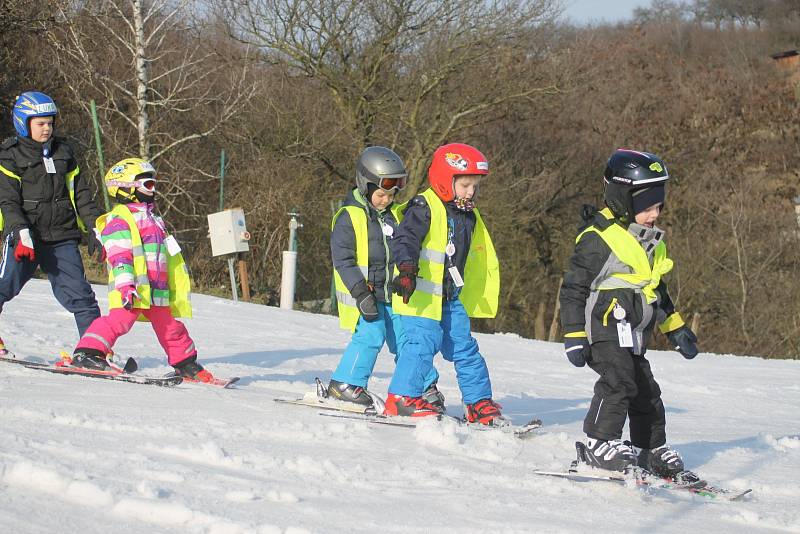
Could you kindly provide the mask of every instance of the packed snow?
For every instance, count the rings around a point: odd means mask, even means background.
[[[199,350],[199,360],[217,375],[243,377],[234,390],[187,384],[165,388],[50,374],[0,362],[0,528],[3,533],[110,533],[197,532],[201,533],[406,532],[684,532],[725,533],[766,531],[800,532],[800,362],[703,353],[689,362],[673,351],[648,353],[667,407],[669,440],[683,455],[688,466],[716,484],[735,489],[753,488],[752,496],[741,502],[723,502],[671,492],[655,492],[601,482],[581,483],[533,475],[534,468],[561,470],[574,456],[574,441],[582,438],[581,423],[591,397],[594,372],[569,365],[559,344],[524,339],[512,334],[476,335],[491,374],[495,398],[517,425],[540,416],[547,431],[525,442],[500,432],[480,432],[448,422],[424,421],[414,430],[317,415],[316,409],[275,403],[274,397],[293,398],[313,389],[315,376],[327,381],[349,339],[336,318],[193,295],[195,318],[186,322]],[[34,280],[2,310],[0,333],[10,350],[30,359],[54,360],[61,349],[70,351],[78,339],[72,316],[57,304],[46,281]],[[140,373],[161,374],[170,370],[148,324],[140,323],[118,343],[117,353],[138,358]],[[452,365],[436,358],[450,414],[460,415],[460,399]],[[385,396],[394,363],[386,352],[379,359],[369,389]],[[101,308],[105,307],[105,287],[95,286]]]

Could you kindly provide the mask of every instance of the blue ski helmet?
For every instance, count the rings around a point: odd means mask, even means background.
[[[14,126],[18,134],[23,137],[30,137],[28,120],[35,117],[56,116],[58,111],[55,103],[52,98],[45,94],[40,92],[29,91],[18,96],[15,102],[13,110],[13,120]]]

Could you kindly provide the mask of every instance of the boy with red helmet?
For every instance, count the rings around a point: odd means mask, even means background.
[[[430,372],[435,354],[441,352],[445,359],[454,363],[468,421],[497,426],[508,424],[500,412],[500,406],[493,401],[488,369],[470,330],[470,317],[494,317],[497,310],[499,287],[499,265],[491,239],[475,202],[481,178],[488,174],[488,162],[481,152],[469,145],[454,143],[439,147],[434,153],[428,172],[430,188],[411,200],[392,242],[392,252],[397,266],[393,286],[395,294],[392,304],[393,310],[400,316],[408,341],[401,347],[386,403],[386,414],[417,417],[439,415],[443,410],[423,399],[424,379]]]

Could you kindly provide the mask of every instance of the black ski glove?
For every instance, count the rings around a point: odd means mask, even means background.
[[[690,328],[684,325],[677,329],[668,333],[667,336],[670,342],[675,348],[679,352],[687,359],[693,359],[698,353],[698,349],[696,344],[697,338]]]
[[[351,294],[356,301],[359,310],[363,318],[369,322],[373,322],[377,320],[379,316],[376,298],[364,279],[363,281],[358,282],[351,291]]]
[[[394,292],[403,298],[403,303],[407,304],[416,287],[416,279],[418,271],[417,265],[410,263],[404,263],[397,266],[400,274],[393,279],[393,288]]]
[[[87,245],[87,249],[89,256],[95,258],[99,263],[103,263],[106,259],[106,253],[101,241],[99,239],[94,230],[90,230],[86,235]]]
[[[583,367],[587,362],[591,361],[591,348],[587,338],[588,337],[583,336],[579,337],[566,337],[564,342],[566,355],[572,364],[577,367]]]

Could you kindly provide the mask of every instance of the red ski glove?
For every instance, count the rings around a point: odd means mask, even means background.
[[[416,287],[416,279],[418,271],[417,265],[409,263],[404,263],[397,266],[400,273],[399,275],[395,277],[392,284],[394,292],[403,298],[403,303],[407,304]]]
[[[33,241],[28,228],[22,228],[15,231],[16,237],[16,245],[14,253],[14,256],[17,261],[22,261],[24,258],[31,262],[35,262],[35,253]]]

